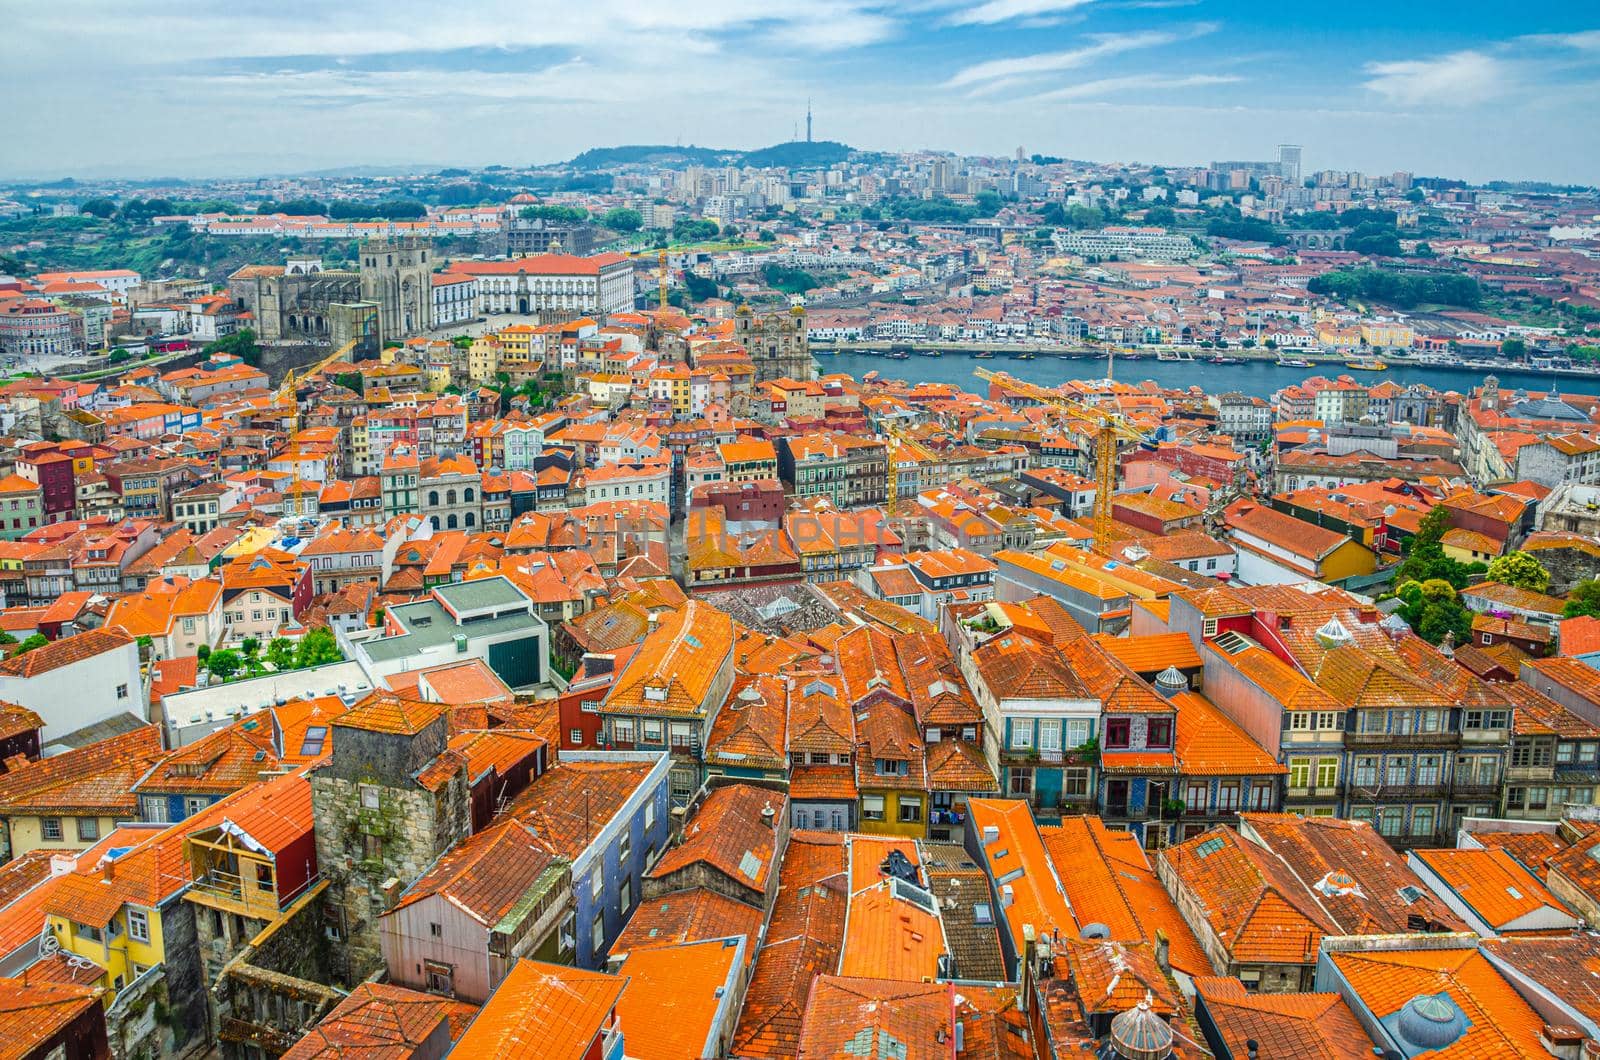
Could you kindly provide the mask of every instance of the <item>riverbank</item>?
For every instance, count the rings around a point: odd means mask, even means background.
[[[1359,371],[1364,375],[1380,375],[1386,370],[1415,368],[1446,373],[1460,373],[1478,378],[1491,373],[1535,376],[1546,381],[1563,378],[1589,379],[1600,387],[1600,368],[1533,368],[1510,363],[1502,365],[1430,363],[1390,353],[1376,359],[1384,361],[1388,368],[1376,371],[1348,369],[1349,361],[1365,359],[1356,355],[1297,350],[1271,350],[1235,348],[1224,350],[1182,350],[1189,359],[1163,359],[1161,349],[1145,348],[1133,353],[1117,353],[1114,365],[1147,363],[1223,367],[1238,363],[1278,366],[1279,358],[1309,361],[1314,369],[1307,374],[1325,374],[1324,370]],[[864,342],[836,343],[815,340],[809,345],[820,363],[844,355],[893,361],[890,353],[902,353],[929,361],[947,357],[1003,363],[1019,362],[1019,355],[1030,354],[1034,363],[1048,360],[1105,362],[1108,353],[1101,348],[1015,343],[918,343]],[[1218,355],[1227,359],[1220,366],[1212,362]],[[1302,368],[1292,368],[1288,371],[1307,371]]]
[[[906,360],[888,360],[880,354],[839,353],[815,358],[820,373],[842,372],[858,379],[873,371],[884,377],[954,385],[967,391],[984,392],[987,387],[972,374],[979,366],[1043,386],[1055,386],[1073,379],[1104,379],[1105,357],[1072,359],[1040,356],[1032,360],[1018,360],[1000,356],[982,360],[970,356],[912,357]],[[1149,380],[1164,388],[1185,389],[1197,386],[1212,394],[1235,392],[1268,399],[1284,387],[1299,384],[1311,376],[1343,374],[1327,364],[1303,368],[1282,367],[1263,357],[1225,366],[1205,362],[1117,361],[1114,367],[1117,380],[1134,384]],[[1466,392],[1482,383],[1486,371],[1390,361],[1387,369],[1375,372],[1347,372],[1367,386],[1389,379],[1400,385],[1423,384],[1442,391]],[[1600,377],[1585,386],[1563,385],[1565,380],[1545,373],[1508,369],[1493,372],[1502,388],[1600,394]]]

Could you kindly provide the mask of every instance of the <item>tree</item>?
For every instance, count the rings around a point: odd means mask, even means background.
[[[281,637],[275,637],[268,644],[265,655],[266,661],[272,665],[276,670],[283,671],[293,669],[295,660],[295,644],[287,638]]]
[[[14,657],[23,655],[49,643],[48,639],[42,634],[36,633],[23,640],[14,653]]]
[[[301,640],[296,655],[297,668],[305,668],[339,661],[343,659],[333,634],[325,627],[319,627],[309,631]]]
[[[258,652],[260,647],[259,640],[253,637],[246,637],[241,643],[240,649],[245,656],[255,656]]]
[[[776,234],[770,230],[764,229],[759,232],[758,239],[761,242],[776,242]],[[864,218],[865,211],[862,213]]]
[[[700,302],[717,296],[719,288],[714,280],[689,272],[685,274],[685,285],[689,298],[696,302]]]
[[[974,197],[974,203],[980,216],[987,218],[994,217],[1001,207],[1002,200],[999,194],[990,190],[985,190],[977,193]]]
[[[120,364],[132,359],[132,355],[126,348],[120,347],[116,347],[110,351],[107,357],[107,363],[113,365]]]
[[[203,664],[207,662],[211,653],[211,647],[203,643],[197,647],[197,659]]]
[[[226,682],[244,666],[244,661],[238,652],[230,649],[225,649],[212,652],[206,662],[206,669],[213,675]]]
[[[643,221],[642,214],[637,210],[619,207],[608,211],[602,216],[602,223],[605,227],[618,231],[624,231],[628,232],[637,231],[642,227]]]
[[[1549,588],[1551,575],[1532,555],[1520,550],[1516,550],[1495,559],[1489,564],[1487,580],[1540,593],[1544,592]]]
[[[566,224],[578,224],[588,218],[588,212],[585,208],[556,205],[536,205],[524,207],[518,214],[522,219],[542,219],[548,222]]]
[[[359,372],[343,372],[332,376],[334,384],[359,394],[363,392],[363,378]]]
[[[1145,222],[1150,225],[1169,227],[1175,224],[1177,219],[1176,213],[1171,207],[1163,206],[1155,206],[1147,210],[1145,214]]]
[[[1589,616],[1600,617],[1600,579],[1591,578],[1580,581],[1572,588],[1563,611],[1564,617],[1572,617]]]
[[[1520,338],[1513,337],[1505,339],[1501,344],[1500,351],[1504,357],[1512,359],[1520,359],[1526,356],[1527,348],[1525,341]]]
[[[1422,638],[1432,644],[1439,644],[1447,633],[1452,635],[1455,643],[1460,644],[1470,640],[1472,620],[1471,613],[1458,602],[1452,600],[1428,604],[1415,630]]]
[[[116,205],[112,200],[105,198],[95,198],[82,203],[79,208],[80,212],[104,219],[112,217],[117,211]]]
[[[249,328],[244,328],[209,344],[202,351],[209,356],[216,353],[230,354],[240,357],[245,363],[253,365],[259,362],[260,352],[255,340],[255,332]]]

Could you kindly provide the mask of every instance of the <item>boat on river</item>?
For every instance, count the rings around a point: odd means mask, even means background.
[[[1157,353],[1157,360],[1164,362],[1193,362],[1195,359],[1193,355],[1187,351],[1177,350],[1171,351],[1161,351]]]
[[[1276,362],[1276,366],[1280,367],[1295,368],[1309,368],[1313,367],[1312,362],[1304,359],[1296,358],[1288,358],[1280,357]]]
[[[1358,358],[1345,362],[1345,366],[1350,369],[1360,371],[1381,371],[1387,369],[1387,363],[1381,360],[1370,358]]]

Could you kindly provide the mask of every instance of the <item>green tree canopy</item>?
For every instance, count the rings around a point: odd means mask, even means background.
[[[1578,582],[1569,593],[1563,613],[1565,617],[1595,616],[1600,618],[1600,580],[1590,578]]]
[[[104,219],[112,217],[117,211],[116,205],[112,200],[105,198],[98,198],[85,201],[79,208],[82,213]]]
[[[243,659],[238,652],[230,649],[225,649],[212,652],[206,662],[206,668],[211,674],[225,681],[237,673],[244,665]]]
[[[639,230],[642,226],[643,222],[642,214],[637,210],[619,207],[608,211],[602,216],[602,224],[606,227],[618,231],[630,232]]]
[[[50,642],[42,633],[35,633],[23,640],[14,652],[14,656],[20,656],[45,645]]]
[[[1532,555],[1520,550],[1516,550],[1493,560],[1488,566],[1487,580],[1543,594],[1549,587],[1552,576]]]

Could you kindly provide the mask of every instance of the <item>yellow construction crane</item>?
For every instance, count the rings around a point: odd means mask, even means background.
[[[351,353],[356,346],[359,340],[353,340],[336,349],[326,357],[307,369],[298,378],[292,367],[286,374],[275,394],[276,404],[293,403],[297,383],[312,379],[320,375],[329,365]]]
[[[897,457],[902,450],[908,451],[918,458],[936,462],[939,458],[934,452],[893,424],[883,423],[882,428],[887,440],[887,461],[888,471],[887,484],[888,514],[892,516],[898,503],[900,490]]]
[[[1109,543],[1112,524],[1113,499],[1117,482],[1117,459],[1119,442],[1125,440],[1140,444],[1146,441],[1145,435],[1126,423],[1120,415],[1061,395],[1051,390],[1018,380],[1004,373],[996,373],[980,367],[973,372],[979,378],[1091,422],[1097,426],[1095,478],[1094,536],[1097,546]]]

